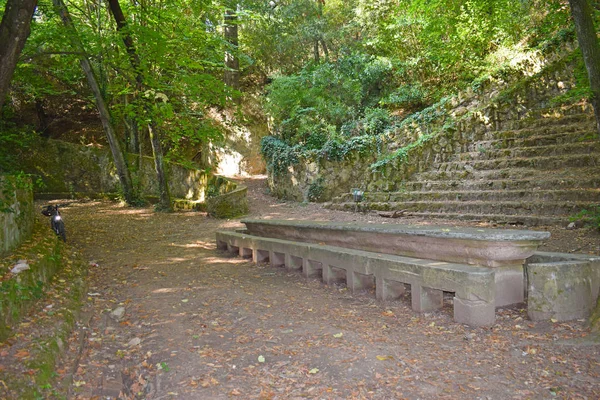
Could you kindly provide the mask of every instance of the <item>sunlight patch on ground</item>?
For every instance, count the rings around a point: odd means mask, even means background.
[[[242,264],[247,263],[252,261],[250,259],[238,258],[224,258],[212,257],[208,257],[203,259],[203,262],[207,264],[209,263],[228,264]],[[234,257],[233,253],[231,257]]]
[[[166,261],[166,263],[178,263],[190,260],[189,258],[173,257],[175,258],[168,258]]]
[[[148,218],[154,215],[153,210],[145,208],[144,209],[134,208],[109,208],[111,209],[100,210],[97,212],[107,215],[136,215],[144,218]]]
[[[226,221],[222,224],[220,228],[237,228],[244,227],[245,229],[245,225],[244,225],[240,223],[242,222],[233,220],[231,221]]]
[[[172,247],[189,248],[200,248],[208,250],[214,250],[216,247],[215,243],[213,243],[197,241],[196,243],[178,244],[172,243],[171,245]]]
[[[153,291],[150,293],[157,294],[174,293],[185,290],[184,288],[161,288]]]

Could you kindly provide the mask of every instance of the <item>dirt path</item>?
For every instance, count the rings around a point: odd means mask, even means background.
[[[149,209],[130,209],[106,202],[73,203],[62,212],[68,224],[70,240],[92,262],[87,325],[74,336],[71,344],[86,343],[81,354],[74,345],[69,354],[79,360],[69,398],[210,399],[238,398],[243,399],[361,399],[495,399],[600,398],[600,346],[587,340],[577,344],[576,340],[590,338],[581,320],[568,323],[530,322],[521,308],[499,310],[495,327],[474,329],[453,322],[450,298],[441,312],[417,314],[411,310],[409,298],[383,304],[375,301],[373,292],[351,296],[343,286],[327,286],[318,280],[306,280],[297,273],[252,263],[215,250],[214,230],[239,226],[239,222],[214,220],[201,213],[158,214]],[[267,196],[262,180],[249,181],[252,216],[268,216],[275,218],[384,221],[377,216],[325,211],[320,206],[278,202]],[[546,245],[551,249],[595,251],[596,239],[581,231],[562,240],[561,246]]]

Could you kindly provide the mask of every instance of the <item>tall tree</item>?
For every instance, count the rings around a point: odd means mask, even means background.
[[[145,81],[141,66],[141,62],[132,37],[127,31],[127,22],[121,8],[118,0],[108,0],[110,9],[117,26],[117,30],[122,34],[122,38],[132,67],[135,73],[138,93],[146,89]],[[172,211],[171,199],[168,186],[168,182],[164,165],[164,159],[158,127],[154,123],[150,122],[148,128],[158,182],[159,190],[159,203],[157,208],[163,211]],[[147,102],[144,102],[144,109],[147,115],[151,115],[151,110]]]
[[[37,0],[8,0],[6,4],[5,11],[0,26],[0,110],[1,110],[8,92],[9,85],[20,54],[30,33],[30,24],[37,4]]]
[[[225,12],[224,19],[224,37],[228,47],[225,52],[225,64],[226,68],[224,74],[224,83],[235,90],[239,90],[239,79],[240,75],[239,68],[239,59],[237,55],[239,40],[237,9],[237,3],[233,2],[228,2]]]
[[[596,119],[598,133],[600,136],[600,48],[594,24],[593,15],[593,10],[588,0],[569,0],[570,6],[576,29],[579,45],[582,52],[588,74],[592,96],[591,100]]]
[[[85,53],[85,49],[77,33],[71,17],[63,0],[53,0],[53,3],[57,10],[65,26],[69,31],[70,40],[73,47],[81,54],[80,59],[80,64],[86,76],[90,88],[94,96],[96,104],[100,117],[109,145],[117,171],[125,199],[128,204],[134,204],[136,200],[130,175],[123,153],[112,123],[110,114],[91,64]]]

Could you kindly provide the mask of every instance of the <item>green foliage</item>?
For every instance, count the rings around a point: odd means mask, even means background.
[[[600,230],[600,204],[593,206],[590,210],[586,209],[582,210],[570,218],[573,222],[577,221],[581,221],[585,224],[598,230]]]
[[[317,202],[321,200],[324,193],[324,187],[323,185],[324,181],[324,177],[319,177],[313,181],[308,187],[307,192],[307,197],[309,201],[313,202]]]
[[[30,176],[24,173],[20,172],[12,175],[0,175],[0,213],[14,213],[15,211],[12,207],[14,197],[16,192],[20,189],[31,190],[33,186]]]
[[[289,166],[297,164],[299,159],[300,146],[291,146],[276,137],[270,136],[265,136],[261,142],[261,152],[266,159],[268,171],[277,176],[282,175],[287,171]]]
[[[576,60],[574,72],[573,74],[575,79],[575,86],[563,94],[552,99],[551,104],[555,105],[566,104],[570,104],[581,101],[583,99],[591,99],[593,93],[592,93],[587,72],[581,51],[579,49],[569,56],[569,59],[574,59]]]
[[[224,106],[228,98],[233,98],[236,94],[227,90],[222,82],[224,41],[214,29],[222,15],[222,10],[209,2],[194,2],[183,0],[137,4],[121,1],[127,24],[126,34],[132,38],[139,63],[137,70],[132,64],[132,59],[124,47],[122,34],[118,32],[107,2],[92,3],[76,0],[67,4],[80,38],[91,62],[112,115],[115,126],[122,132],[126,130],[124,121],[136,121],[142,135],[150,122],[160,137],[168,158],[180,160],[184,153],[182,147],[196,145],[221,136],[221,132],[211,123],[206,111],[212,106]],[[86,103],[93,107],[79,62],[80,55],[71,47],[69,36],[75,34],[65,29],[50,1],[41,1],[32,25],[31,32],[13,80],[13,94],[22,104],[59,98],[58,104],[64,104],[66,97],[79,105]]]
[[[359,54],[349,54],[342,57],[335,62],[311,63],[297,74],[277,77],[268,88],[267,109],[273,117],[276,130],[281,138],[293,145],[300,144],[309,149],[318,149],[343,130],[346,135],[369,134],[381,133],[391,120],[389,113],[385,110],[375,107],[380,101],[382,95],[386,93],[383,83],[387,78],[393,79],[392,64],[382,59]]]
[[[387,165],[398,161],[402,163],[407,161],[409,156],[410,152],[422,146],[433,138],[435,136],[432,134],[429,134],[421,136],[417,140],[405,146],[398,149],[393,153],[379,160],[371,165],[370,167],[372,171],[380,170]]]
[[[422,86],[418,83],[416,84],[408,84],[400,86],[395,90],[386,98],[381,101],[382,104],[396,108],[402,108],[415,109],[424,105],[426,98],[426,93]]]
[[[28,150],[38,138],[36,133],[30,127],[19,127],[6,119],[0,119],[0,174],[17,173],[21,171],[20,160],[20,155]]]

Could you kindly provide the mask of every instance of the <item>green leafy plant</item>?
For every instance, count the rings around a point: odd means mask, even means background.
[[[600,230],[600,204],[599,204],[589,209],[584,209],[579,212],[571,217],[570,220],[574,222],[580,221],[587,225]]]
[[[307,196],[308,200],[312,202],[316,202],[320,201],[324,193],[324,187],[323,185],[324,181],[324,177],[319,177],[313,181],[308,187],[307,192]]]

